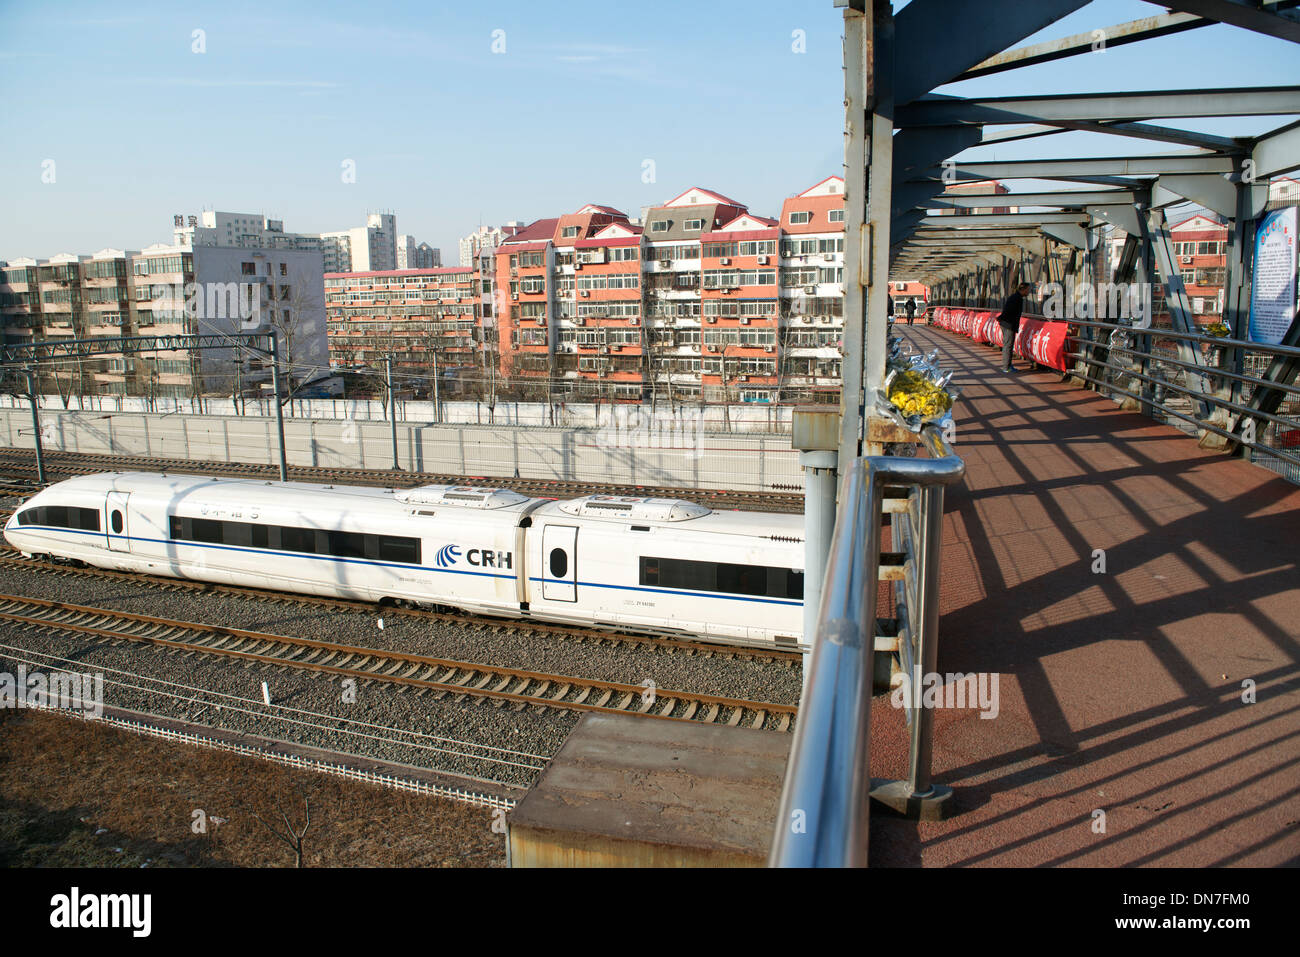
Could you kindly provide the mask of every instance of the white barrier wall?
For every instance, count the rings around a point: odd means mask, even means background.
[[[406,470],[470,476],[540,478],[623,484],[749,490],[796,490],[803,481],[788,436],[708,433],[686,424],[648,423],[635,418],[601,428],[519,428],[398,422],[399,466]],[[195,461],[225,461],[273,464],[279,461],[275,418],[45,410],[41,411],[43,446],[49,451],[146,456]],[[290,465],[387,469],[392,465],[390,424],[383,421],[285,418],[286,455]],[[9,447],[34,448],[30,410],[0,407],[0,440]]]
[[[657,421],[699,423],[702,428],[718,432],[790,433],[791,407],[757,403],[732,405],[728,408],[718,405],[701,406],[659,403],[655,409],[624,403],[555,403],[499,401],[492,406],[476,401],[442,401],[436,414],[432,401],[397,401],[398,420],[426,423],[553,427],[560,428],[587,427],[601,428],[632,415]],[[71,411],[169,413],[223,416],[261,415],[269,417],[275,414],[269,399],[249,400],[238,405],[230,398],[204,398],[200,400],[166,398],[150,400],[140,397],[94,396],[70,398]],[[285,414],[292,418],[387,420],[386,404],[375,400],[338,399],[295,399],[285,405]],[[0,394],[0,408],[29,409],[29,402],[21,396]],[[41,409],[64,412],[65,406],[60,396],[39,396]]]

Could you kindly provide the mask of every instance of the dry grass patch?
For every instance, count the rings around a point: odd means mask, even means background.
[[[479,867],[504,865],[504,835],[492,833],[492,811],[454,801],[400,792],[223,753],[143,737],[102,724],[45,713],[0,711],[0,866],[295,866],[295,851],[270,831],[301,831],[309,811],[311,823],[302,840],[303,866]]]

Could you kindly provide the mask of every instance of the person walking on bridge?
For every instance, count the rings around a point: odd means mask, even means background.
[[[915,298],[909,298],[906,303],[905,308],[908,324],[910,327],[913,323],[917,308]]]
[[[1006,300],[997,321],[1001,327],[1003,339],[1002,354],[1002,372],[1009,373],[1016,371],[1011,364],[1015,340],[1019,330],[1024,301],[1030,287],[1028,282],[1021,282],[1015,291]]]

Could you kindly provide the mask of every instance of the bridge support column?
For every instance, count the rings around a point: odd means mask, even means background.
[[[814,406],[795,409],[792,414],[792,446],[800,450],[799,461],[804,474],[805,492],[805,560],[803,606],[803,640],[808,649],[804,654],[803,678],[805,690],[810,673],[812,642],[815,635],[827,562],[835,524],[839,427],[840,412],[832,408]]]

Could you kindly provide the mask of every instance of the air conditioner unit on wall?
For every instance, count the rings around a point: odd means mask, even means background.
[[[723,257],[718,260],[721,265],[729,265],[731,261],[729,257]]]
[[[769,257],[766,255],[760,255],[757,260],[758,264],[763,265],[767,265],[769,261]]]

